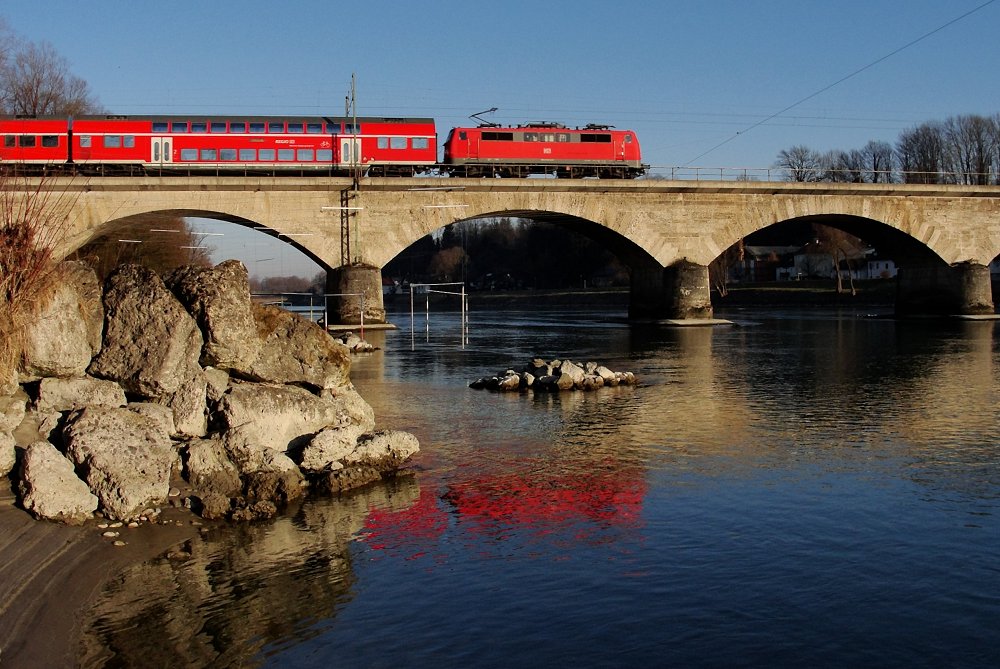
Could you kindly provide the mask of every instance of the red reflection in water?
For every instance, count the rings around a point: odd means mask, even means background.
[[[643,469],[633,467],[618,467],[603,461],[599,466],[581,467],[580,471],[553,474],[541,466],[536,470],[504,474],[483,475],[461,483],[451,484],[441,498],[451,506],[466,530],[495,539],[507,539],[520,533],[536,538],[560,534],[560,541],[607,541],[615,538],[606,532],[611,529],[633,529],[641,525],[643,503],[647,488]],[[417,559],[442,549],[440,539],[447,530],[449,514],[443,510],[434,489],[422,486],[417,502],[405,510],[370,509],[361,538],[370,549]]]
[[[447,514],[439,508],[436,494],[432,489],[422,486],[417,502],[404,510],[371,509],[367,515],[362,536],[367,545],[374,550],[410,553],[409,558],[422,557],[444,532],[447,525]]]
[[[471,521],[471,530],[492,533],[505,529],[529,529],[537,533],[547,533],[573,526],[582,539],[580,523],[596,528],[635,527],[641,523],[642,507],[647,488],[643,471],[637,468],[616,468],[604,462],[601,468],[553,475],[543,470],[480,477],[462,484],[452,484],[444,497],[458,512],[462,520]]]

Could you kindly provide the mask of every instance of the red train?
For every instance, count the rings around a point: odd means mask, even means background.
[[[69,170],[86,174],[235,173],[262,172],[289,174],[351,174],[356,170],[369,176],[403,176],[434,172],[459,176],[523,176],[549,173],[561,177],[606,177],[631,178],[645,173],[635,132],[594,125],[572,129],[549,123],[512,127],[484,126],[452,129],[445,143],[443,161],[439,162],[434,120],[430,118],[224,116],[107,116],[67,118],[34,118],[0,117],[0,169],[11,167],[28,172]]]

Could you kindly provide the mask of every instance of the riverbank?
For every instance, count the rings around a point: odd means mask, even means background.
[[[133,529],[124,526],[120,531],[124,546],[115,546],[95,521],[77,527],[37,520],[16,506],[13,492],[9,489],[0,492],[0,613],[0,664],[5,668],[67,667],[76,665],[76,650],[84,622],[81,615],[109,580],[128,566],[152,559],[197,535],[204,524],[186,509],[166,508],[158,525],[145,524]]]

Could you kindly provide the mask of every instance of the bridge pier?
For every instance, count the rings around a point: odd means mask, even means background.
[[[987,266],[970,262],[962,262],[950,266],[944,265],[929,267],[905,267],[900,269],[897,278],[896,314],[901,316],[918,315],[986,315],[994,313],[990,272]]]
[[[633,267],[631,273],[629,319],[675,319],[679,320],[708,319],[713,318],[708,267],[683,260],[665,268],[652,265]]]
[[[348,265],[327,270],[326,292],[333,295],[328,298],[328,309],[330,324],[361,325],[361,298],[363,294],[364,316],[364,324],[384,324],[386,320],[382,289],[381,268],[365,265]]]

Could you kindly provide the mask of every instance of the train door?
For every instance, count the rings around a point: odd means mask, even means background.
[[[151,152],[150,161],[153,166],[163,166],[172,163],[172,138],[168,137],[157,137],[155,136],[151,138]]]
[[[341,169],[349,169],[360,164],[361,159],[360,146],[360,141],[355,135],[350,136],[340,136],[340,165]]]

